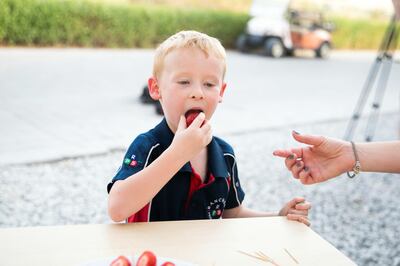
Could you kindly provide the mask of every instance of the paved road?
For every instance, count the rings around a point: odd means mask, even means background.
[[[139,103],[138,96],[144,83],[151,72],[153,50],[32,49],[0,49],[0,164],[20,163],[51,160],[79,155],[103,153],[116,148],[125,148],[137,134],[153,126],[159,119],[152,108]],[[307,58],[288,58],[276,60],[255,55],[246,55],[231,51],[228,54],[228,70],[227,75],[228,89],[224,101],[214,117],[214,132],[221,136],[292,124],[302,124],[348,117],[352,112],[364,81],[375,56],[375,52],[335,52],[330,60],[319,60]],[[400,65],[394,63],[383,105],[383,111],[398,111],[400,80]]]

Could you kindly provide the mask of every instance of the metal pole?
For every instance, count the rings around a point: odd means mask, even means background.
[[[385,90],[386,90],[387,83],[391,68],[392,64],[392,58],[385,58],[383,62],[383,65],[380,77],[379,78],[378,85],[376,90],[375,97],[374,101],[372,105],[372,110],[368,120],[366,132],[366,141],[371,141],[373,137],[378,120],[379,112],[383,99]]]
[[[378,54],[373,65],[372,66],[365,82],[361,93],[352,116],[347,126],[344,137],[345,140],[349,140],[353,139],[354,132],[357,126],[363,110],[367,99],[370,93],[372,87],[374,83],[383,60],[387,60],[388,53],[387,53],[390,48],[393,48],[393,40],[397,40],[396,25],[396,16],[394,15],[391,20],[386,30],[378,51]],[[375,99],[378,100],[384,96],[379,96],[378,91],[376,93]],[[379,108],[380,103],[376,103],[373,107],[375,109]],[[386,87],[386,82],[382,81],[382,77],[380,83]],[[370,118],[371,121],[373,121],[377,118]],[[389,71],[387,70],[384,72],[390,72],[390,68]],[[388,77],[388,74],[383,75]],[[373,113],[377,113],[373,111]]]
[[[363,110],[367,99],[369,95],[373,84],[375,80],[381,64],[383,60],[379,57],[377,57],[374,63],[371,68],[366,81],[364,84],[363,88],[358,100],[352,116],[347,126],[344,137],[345,140],[352,140],[353,138],[354,132],[357,126]]]

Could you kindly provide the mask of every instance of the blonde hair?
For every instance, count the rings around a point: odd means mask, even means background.
[[[204,52],[208,57],[210,54],[222,60],[223,66],[223,77],[225,76],[226,68],[226,53],[224,48],[218,39],[211,37],[206,34],[200,32],[194,31],[181,31],[171,36],[159,45],[155,52],[154,62],[153,67],[153,76],[158,78],[161,71],[163,67],[164,59],[170,52],[176,49],[183,48],[197,48]]]

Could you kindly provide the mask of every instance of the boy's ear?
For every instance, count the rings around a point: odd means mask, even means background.
[[[221,87],[221,89],[219,95],[219,103],[221,103],[223,98],[224,93],[227,85],[226,83],[223,83]]]
[[[157,80],[155,77],[152,77],[148,79],[148,85],[149,93],[152,99],[155,100],[159,100],[161,97],[161,95]]]

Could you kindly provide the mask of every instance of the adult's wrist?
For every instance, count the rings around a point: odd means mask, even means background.
[[[355,143],[352,141],[350,141],[351,146],[353,154],[354,160],[355,162],[353,167],[352,170],[347,172],[347,176],[350,178],[353,178],[360,173],[361,169],[361,164],[358,155],[357,149]]]
[[[353,170],[355,163],[356,165],[356,160],[351,142],[350,141],[346,141],[343,147],[344,154],[345,160],[345,167],[344,172],[348,172]]]

